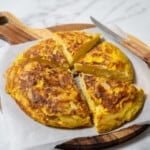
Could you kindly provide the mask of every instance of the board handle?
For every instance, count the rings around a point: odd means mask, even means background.
[[[94,25],[90,24],[70,24],[58,25],[56,26],[43,29],[37,29],[31,28],[27,26],[17,18],[15,16],[8,12],[0,12],[0,38],[8,42],[13,45],[13,44],[17,44],[26,42],[43,38],[46,38],[53,37],[52,34],[52,32],[60,31],[77,30],[81,30],[86,28],[86,29],[90,28],[95,27]]]
[[[17,44],[38,39],[51,37],[52,35],[52,33],[47,29],[35,29],[28,27],[25,25],[18,19],[15,16],[8,12],[0,12],[0,38],[10,43],[11,44]]]
[[[144,131],[149,128],[149,125],[144,125],[142,126],[138,125],[134,125],[127,128],[121,129],[118,131],[111,132],[106,134],[104,134],[88,137],[81,137],[75,138],[60,144],[55,146],[55,148],[57,148],[65,150],[100,150],[106,148],[107,148],[118,145],[135,137],[140,134]]]

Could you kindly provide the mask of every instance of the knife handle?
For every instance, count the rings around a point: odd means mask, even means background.
[[[120,44],[125,47],[139,57],[148,64],[149,67],[150,65],[150,47],[135,37],[129,34],[128,35],[128,39],[126,40],[122,40],[121,39]]]
[[[133,43],[134,43],[139,46],[142,47],[143,47],[149,51],[150,51],[150,47],[143,42],[141,40],[130,34],[127,34],[127,36],[128,40],[132,42]]]

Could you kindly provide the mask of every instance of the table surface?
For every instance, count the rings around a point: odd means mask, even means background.
[[[14,14],[20,19],[27,25],[32,27],[41,28],[58,25],[58,24],[79,23],[91,23],[89,16],[93,16],[109,26],[115,24],[117,25],[127,32],[132,34],[136,36],[149,45],[150,45],[150,28],[149,30],[150,24],[150,0],[113,0],[115,1],[109,0],[65,0],[61,1],[57,0],[17,0],[9,1],[11,0],[0,1],[0,11],[8,11]],[[111,149],[136,150],[148,150],[150,145],[150,129],[138,137],[126,143]],[[0,143],[5,142],[6,146],[8,144],[3,138],[6,134],[6,129],[0,124],[0,134],[1,132],[0,139]],[[6,43],[0,40],[0,47],[5,47]],[[3,121],[0,115],[0,123]],[[5,148],[0,145],[0,149]]]
[[[54,26],[58,24],[71,23],[91,23],[89,16],[93,16],[107,24],[117,24],[126,31],[136,36],[150,45],[150,37],[149,39],[150,31],[149,29],[150,25],[150,0],[114,0],[112,3],[112,0],[74,0],[65,0],[61,1],[57,0],[15,0],[11,1],[9,0],[5,0],[0,2],[0,11],[10,11],[19,18],[26,24],[33,27],[43,27]]]

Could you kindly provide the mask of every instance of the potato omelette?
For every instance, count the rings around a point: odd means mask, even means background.
[[[6,91],[13,98],[23,111],[36,121],[48,126],[62,128],[79,128],[95,126],[98,133],[99,132],[107,132],[119,127],[125,123],[134,119],[143,107],[144,99],[144,91],[134,85],[134,70],[130,61],[124,53],[118,47],[111,43],[106,41],[101,41],[101,34],[95,34],[79,31],[66,31],[60,32],[53,33],[53,38],[43,40],[23,51],[14,61],[8,69],[5,75],[6,81]],[[79,83],[74,79],[75,78],[79,78]]]

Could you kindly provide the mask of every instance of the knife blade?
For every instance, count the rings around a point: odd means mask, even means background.
[[[105,35],[105,36],[110,38],[118,42],[122,41],[120,40],[125,40],[123,39],[125,38],[120,35],[116,33],[110,29],[100,22],[95,19],[95,18],[91,16],[92,17],[90,17],[92,21],[96,26],[97,27],[98,27],[102,34]]]
[[[128,36],[121,36],[121,34],[117,34],[117,33],[113,31],[109,28],[97,20],[93,17],[92,16],[90,17],[92,21],[100,31],[106,38],[114,40],[122,46],[129,50],[137,56],[139,57],[148,64],[149,67],[150,65],[150,47],[144,43],[140,40],[133,36],[129,34],[125,34]]]

